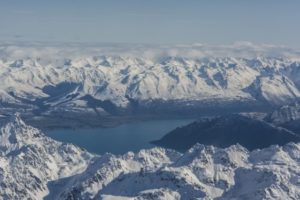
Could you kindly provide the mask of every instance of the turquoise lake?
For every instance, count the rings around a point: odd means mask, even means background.
[[[49,130],[44,132],[50,137],[59,141],[65,142],[72,143],[87,150],[92,153],[101,154],[108,152],[116,154],[122,154],[131,151],[135,152],[141,149],[155,147],[148,142],[159,139],[166,134],[177,127],[185,125],[195,120],[190,119],[173,119],[171,120],[155,120],[123,124],[119,126],[110,128],[100,128],[78,129],[71,129]]]

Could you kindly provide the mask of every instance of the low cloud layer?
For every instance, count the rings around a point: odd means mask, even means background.
[[[162,57],[170,56],[174,57],[176,56],[190,58],[217,57],[240,57],[251,58],[260,56],[267,57],[281,57],[299,60],[300,56],[300,50],[290,48],[283,46],[278,46],[266,44],[261,44],[259,45],[248,42],[237,42],[231,45],[220,45],[216,46],[203,44],[179,45],[138,45],[116,44],[84,44],[74,43],[70,44],[42,43],[0,43],[0,59],[21,59],[30,57],[31,58],[51,59],[68,58],[75,58],[89,56],[100,56],[104,55],[111,56],[140,57],[148,59],[158,59]]]

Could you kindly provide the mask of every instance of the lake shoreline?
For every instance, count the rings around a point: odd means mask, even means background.
[[[116,116],[103,118],[90,116],[86,116],[82,118],[73,118],[68,116],[66,117],[55,118],[52,116],[43,116],[31,118],[25,117],[24,121],[32,126],[40,129],[44,131],[50,130],[67,130],[72,129],[70,130],[84,129],[107,128],[112,128],[120,126],[124,124],[140,123],[143,122],[161,120],[188,120],[192,119],[196,120],[202,117],[207,117],[205,116],[165,116],[144,115],[142,116]]]
[[[101,154],[109,152],[115,154],[122,154],[131,151],[136,152],[142,149],[152,148],[156,146],[152,144],[151,145],[151,141],[159,139],[169,132],[178,127],[183,126],[190,123],[196,119],[165,119],[163,120],[153,120],[141,121],[130,123],[125,123],[115,127],[107,128],[103,128],[99,127],[95,128],[69,129],[57,129],[47,130],[43,132],[50,137],[61,142],[72,143],[80,147],[85,149],[90,152],[97,154]]]

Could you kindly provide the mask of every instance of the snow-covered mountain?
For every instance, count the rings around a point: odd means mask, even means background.
[[[142,101],[165,100],[194,100],[199,101],[207,99],[243,100],[263,100],[273,104],[285,103],[299,97],[299,83],[294,77],[296,73],[300,74],[300,63],[273,58],[258,58],[250,60],[241,58],[214,58],[192,59],[177,57],[168,57],[155,61],[148,59],[141,59],[133,57],[94,56],[67,60],[63,63],[52,62],[45,64],[39,59],[30,58],[19,60],[7,60],[1,62],[0,79],[2,83],[1,88],[1,100],[8,103],[27,104],[37,106],[45,105],[58,106],[63,104],[71,106],[70,102],[77,107],[86,106],[82,100],[84,96],[89,95],[95,99],[103,101],[107,100],[112,102],[115,106],[124,108],[130,104],[130,100]],[[291,68],[299,70],[290,74]]]
[[[88,164],[93,157],[91,154],[70,144],[63,144],[47,137],[37,129],[27,126],[17,115],[12,117],[1,125],[0,132],[0,186],[0,199],[42,199],[48,192],[47,184],[49,181],[70,176],[81,172],[85,170]]]
[[[155,59],[149,56],[140,57],[132,55],[99,55],[91,54],[68,57],[57,55],[57,59],[52,55],[51,59],[46,56],[40,57],[33,55],[27,57],[8,54],[7,58],[0,55],[0,110],[13,113],[17,110],[32,116],[41,115],[65,115],[72,113],[69,118],[76,116],[76,113],[85,114],[93,114],[97,116],[110,116],[152,113],[156,114],[169,113],[196,113],[209,111],[236,110],[243,111],[247,110],[255,111],[263,109],[267,109],[271,106],[283,105],[297,101],[300,96],[300,62],[295,59],[278,57],[256,57],[252,58],[240,57],[207,57],[161,56]]]
[[[63,144],[47,137],[40,131],[24,123],[19,117],[15,116],[1,125],[0,134],[0,199],[125,199],[255,199],[300,199],[300,193],[300,155],[300,144],[290,143],[283,146],[272,146],[268,148],[250,152],[241,146],[235,145],[224,149],[197,144],[183,154],[174,151],[161,148],[155,148],[118,156],[110,154],[99,155],[93,155],[70,144]]]
[[[264,119],[264,120],[272,123],[277,125],[288,129],[299,135],[300,135],[300,107],[299,103],[295,103],[293,104],[285,105],[275,110],[267,115]]]
[[[265,120],[271,122],[275,124],[282,124],[294,121],[300,119],[300,105],[297,103],[290,105],[285,105],[275,110],[269,114],[265,117]]]

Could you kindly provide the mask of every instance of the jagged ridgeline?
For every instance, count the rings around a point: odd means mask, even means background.
[[[300,171],[300,144],[290,143],[281,147],[275,146],[251,152],[239,145],[231,146],[225,149],[197,144],[183,154],[162,148],[156,148],[140,151],[136,153],[129,152],[120,156],[111,154],[97,155],[91,154],[71,144],[64,144],[48,138],[39,130],[27,125],[17,116],[13,116],[0,125],[0,199],[101,199],[226,199],[300,199],[300,188],[298,183]]]
[[[70,58],[50,59],[46,57],[38,58],[33,56],[20,59],[15,57],[1,58],[0,63],[0,99],[1,103],[0,110],[6,113],[12,113],[21,109],[24,116],[31,123],[35,125],[62,126],[70,126],[70,124],[85,125],[108,125],[118,120],[110,120],[117,116],[119,121],[126,120],[131,117],[142,116],[185,116],[248,111],[269,111],[275,107],[298,101],[300,94],[300,63],[296,59],[281,57],[270,57],[264,56],[252,58],[236,57],[204,57],[164,56],[157,58],[117,55],[97,56],[85,54],[84,55]],[[45,117],[48,123],[38,123],[37,120],[43,119],[35,116]],[[108,119],[99,121],[98,117]]]

